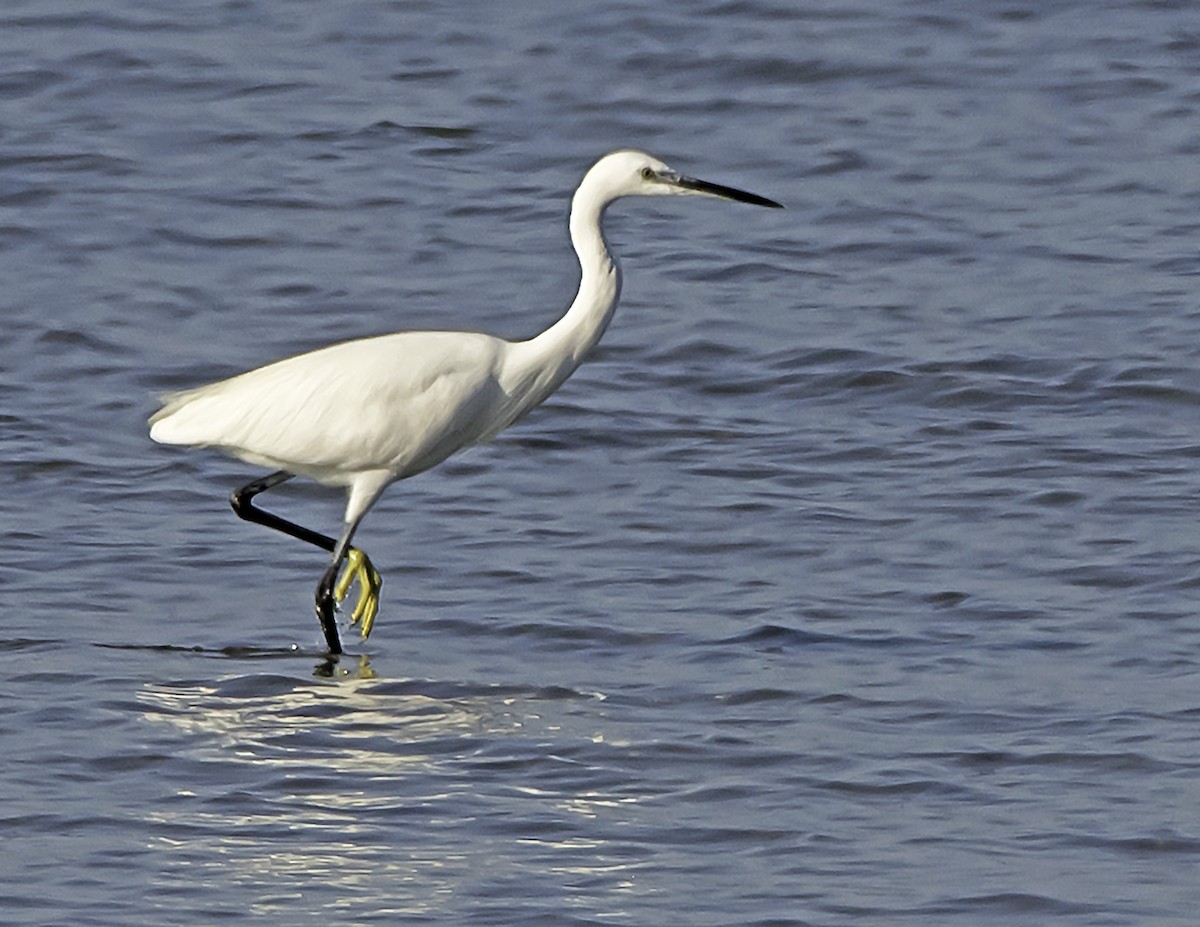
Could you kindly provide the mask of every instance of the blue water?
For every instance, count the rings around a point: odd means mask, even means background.
[[[23,925],[369,924],[626,925],[1193,925],[1200,900],[1200,531],[1200,373],[1200,17],[1188,3],[781,2],[412,4],[11,0],[0,9],[0,576],[0,922]],[[387,577],[377,630],[334,666],[323,660],[310,597],[325,560],[318,551],[233,517],[227,494],[259,473],[217,454],[158,447],[145,434],[156,396],[332,341],[404,328],[467,328],[526,338],[557,318],[577,283],[564,223],[572,186],[602,152],[643,147],[688,173],[784,201],[783,212],[702,200],[628,201],[613,208],[607,230],[626,272],[622,306],[596,355],[539,412],[494,442],[387,492],[358,537]],[[336,532],[342,499],[296,482],[269,494],[276,511]]]

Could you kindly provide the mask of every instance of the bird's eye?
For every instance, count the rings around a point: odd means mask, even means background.
[[[641,177],[645,180],[650,180],[654,179],[656,175],[654,170],[651,167],[647,166],[641,169],[640,172]]]

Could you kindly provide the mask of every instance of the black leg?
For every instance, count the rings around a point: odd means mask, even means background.
[[[251,502],[256,495],[292,478],[295,474],[280,470],[247,484],[231,494],[231,504],[236,514],[242,519],[271,528],[330,552],[334,552],[338,544],[332,538],[294,523],[254,506]],[[343,653],[334,613],[333,589],[345,552],[344,548],[326,571],[317,589],[316,611],[330,654]]]
[[[290,536],[314,545],[328,552],[333,552],[336,542],[330,537],[299,525],[256,507],[251,503],[255,496],[293,478],[294,474],[281,470],[251,482],[235,491],[231,496],[230,502],[236,514],[242,519],[280,531]]]
[[[335,609],[335,602],[334,589],[341,566],[341,557],[333,561],[323,574],[316,588],[315,601],[316,614],[323,629],[331,629],[337,644],[336,650],[331,646],[331,652],[340,653],[340,641],[336,641],[337,635],[336,622],[334,617]],[[326,630],[327,643],[329,639],[330,630]]]

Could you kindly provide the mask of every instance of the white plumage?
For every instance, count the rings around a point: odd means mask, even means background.
[[[409,332],[347,342],[282,360],[214,384],[168,396],[165,407],[152,419],[151,438],[162,443],[215,447],[253,464],[287,470],[332,485],[349,485],[356,473],[386,469],[402,479],[434,465],[459,448],[486,438],[512,420],[505,410],[518,408],[517,398],[502,383],[509,343],[483,334],[447,332]]]
[[[170,394],[150,421],[150,436],[158,443],[216,448],[249,463],[278,471],[233,494],[237,513],[332,551],[333,559],[317,589],[317,609],[331,654],[341,650],[332,609],[356,579],[363,590],[353,617],[368,635],[377,610],[380,579],[367,557],[349,544],[360,521],[387,484],[433,467],[461,448],[489,439],[540,403],[569,376],[604,332],[615,308],[620,287],[619,272],[599,229],[604,208],[620,196],[695,193],[769,206],[780,205],[752,194],[682,176],[647,154],[625,150],[606,155],[586,174],[572,201],[570,232],[582,271],[577,296],[561,320],[530,341],[513,342],[474,332],[406,332],[346,342],[291,357],[210,385]],[[252,497],[296,474],[347,488],[349,496],[341,535],[337,541],[252,507]],[[341,582],[336,581],[344,559],[350,564]]]

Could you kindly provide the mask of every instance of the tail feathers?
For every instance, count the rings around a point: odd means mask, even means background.
[[[204,444],[206,439],[199,434],[197,415],[188,414],[190,402],[203,390],[188,390],[162,395],[161,400],[165,405],[149,418],[151,439],[161,444],[186,445]],[[190,411],[195,412],[195,406]]]

